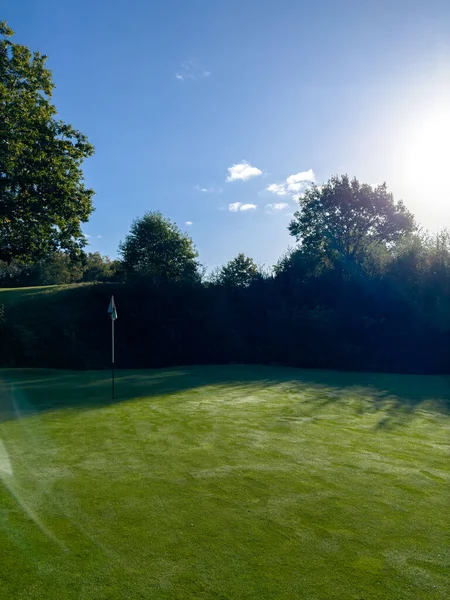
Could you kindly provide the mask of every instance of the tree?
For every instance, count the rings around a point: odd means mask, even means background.
[[[69,253],[58,251],[50,253],[45,259],[38,262],[33,265],[30,280],[30,285],[59,285],[73,283],[80,281],[83,273],[83,269],[81,261],[77,258],[72,258]]]
[[[57,112],[50,100],[54,86],[51,73],[45,66],[46,57],[37,52],[32,53],[26,46],[13,43],[10,39],[14,32],[4,22],[0,22],[0,260],[8,263],[12,260],[35,261],[58,249],[77,254],[86,243],[80,224],[86,222],[93,209],[92,200],[94,191],[85,187],[81,167],[83,160],[93,154],[94,149],[85,136],[70,125],[56,118]]]
[[[81,261],[77,258],[71,257],[69,253],[58,251],[49,253],[44,259],[31,263],[25,263],[14,260],[8,263],[0,262],[0,287],[16,287],[46,285],[59,285],[73,283],[80,281],[83,274],[83,267]]]
[[[108,281],[116,278],[119,264],[118,262],[111,259],[107,256],[103,256],[98,252],[92,252],[85,255],[83,262],[84,268],[83,281],[89,282],[98,281]]]
[[[213,274],[213,283],[227,287],[244,288],[249,286],[252,282],[261,277],[258,267],[252,258],[246,256],[242,253],[240,253],[221,268],[217,273]]]
[[[308,252],[301,246],[294,248],[290,248],[282,255],[273,268],[275,277],[283,277],[287,276],[294,277],[299,281],[308,278],[317,276],[321,274],[325,265],[319,256],[315,253]]]
[[[133,221],[130,231],[124,242],[120,242],[119,251],[122,258],[122,262],[125,273],[129,276],[140,275],[149,276],[160,281],[198,281],[200,277],[196,251],[191,238],[185,233],[181,232],[177,225],[158,212],[147,212],[144,216]]]
[[[360,183],[355,177],[352,181],[345,175],[341,177],[334,176],[323,186],[314,186],[306,191],[299,200],[300,210],[296,212],[289,226],[289,231],[301,244],[304,251],[320,255],[333,263],[340,261],[347,265],[353,263],[362,264],[369,250],[381,246],[389,250],[405,235],[414,230],[414,218],[401,201],[395,203],[392,194],[388,192],[385,183],[375,187]]]

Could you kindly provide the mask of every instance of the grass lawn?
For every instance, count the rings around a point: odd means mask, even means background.
[[[335,373],[260,367],[197,367],[155,371],[120,372],[117,383],[118,401],[110,403],[108,372],[0,371],[0,599],[22,600],[209,599],[395,600],[450,599],[450,429],[449,378]]]
[[[96,285],[92,283],[79,283],[77,284],[58,285],[38,286],[15,288],[0,288],[0,304],[2,304],[8,308],[17,305],[18,302],[28,301],[44,297],[48,300],[49,297],[61,292],[65,292],[84,287]]]

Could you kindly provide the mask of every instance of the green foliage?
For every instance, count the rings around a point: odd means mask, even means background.
[[[306,278],[317,277],[327,268],[327,262],[319,255],[309,251],[304,246],[300,246],[295,249],[291,248],[281,257],[274,267],[274,272],[276,276],[280,277],[284,275],[295,276],[298,280],[302,280]]]
[[[253,282],[262,277],[257,265],[252,258],[245,256],[242,252],[226,264],[217,272],[212,275],[212,282],[218,285],[233,288],[243,288],[247,287]]]
[[[57,112],[50,100],[54,86],[51,73],[45,66],[46,57],[10,40],[14,32],[2,21],[0,27],[0,260],[9,263],[13,260],[33,262],[47,256],[49,252],[61,249],[77,255],[86,242],[81,230],[81,223],[86,222],[93,209],[92,201],[93,191],[84,186],[81,166],[84,159],[93,154],[94,149],[85,136],[70,125],[56,118]]]
[[[120,265],[119,261],[113,260],[106,256],[102,256],[99,252],[92,252],[85,255],[83,262],[83,273],[82,278],[84,282],[106,281],[110,281],[114,280],[120,276]]]
[[[414,311],[427,316],[428,322],[440,330],[450,330],[450,233],[446,230],[431,235],[424,233],[411,236],[397,248],[394,259],[385,267],[385,278],[402,293],[408,304]]]
[[[50,253],[44,258],[34,263],[25,263],[15,260],[8,263],[4,262],[0,263],[0,287],[6,287],[59,285],[77,282],[81,280],[83,273],[83,268],[80,260],[72,257],[67,253],[55,251]]]
[[[81,280],[83,273],[83,268],[80,260],[74,260],[69,254],[62,252],[52,252],[49,256],[35,265],[34,279],[33,283],[37,285],[57,285],[75,283]]]
[[[177,225],[168,219],[163,217],[160,212],[148,212],[141,218],[135,219],[125,240],[121,243],[119,251],[122,258],[123,269],[128,276],[144,276],[160,281],[196,281],[200,280],[199,269],[199,264],[196,259],[198,255],[195,249],[191,238],[180,230]]]
[[[7,287],[61,285],[79,282],[104,282],[117,280],[121,276],[120,263],[96,252],[74,257],[66,252],[57,251],[49,253],[45,258],[34,263],[24,263],[14,260],[9,263],[0,262],[0,287]]]
[[[354,264],[362,264],[368,253],[379,247],[390,249],[404,236],[414,230],[414,220],[401,201],[395,203],[392,194],[388,192],[385,183],[375,187],[361,183],[355,178],[351,181],[346,174],[341,177],[334,176],[324,186],[314,186],[306,191],[299,201],[300,210],[296,212],[289,226],[290,233],[299,241],[306,252],[315,254],[334,264],[341,263],[347,268]]]

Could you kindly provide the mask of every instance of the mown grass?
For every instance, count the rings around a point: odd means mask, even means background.
[[[96,285],[93,283],[79,283],[75,284],[39,286],[16,288],[0,288],[0,303],[7,307],[13,306],[24,301],[32,301],[37,298],[42,299],[44,296],[47,300],[50,296],[82,287]]]
[[[255,367],[209,367],[119,373],[117,402],[110,403],[108,372],[3,371],[0,405],[0,597],[19,599],[201,599],[412,600],[449,598],[450,539],[449,378],[347,374]]]

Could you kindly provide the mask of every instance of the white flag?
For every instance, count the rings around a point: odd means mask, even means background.
[[[111,299],[108,309],[108,313],[111,317],[111,318],[114,322],[118,317],[117,311],[114,299],[114,296],[112,296]]]

